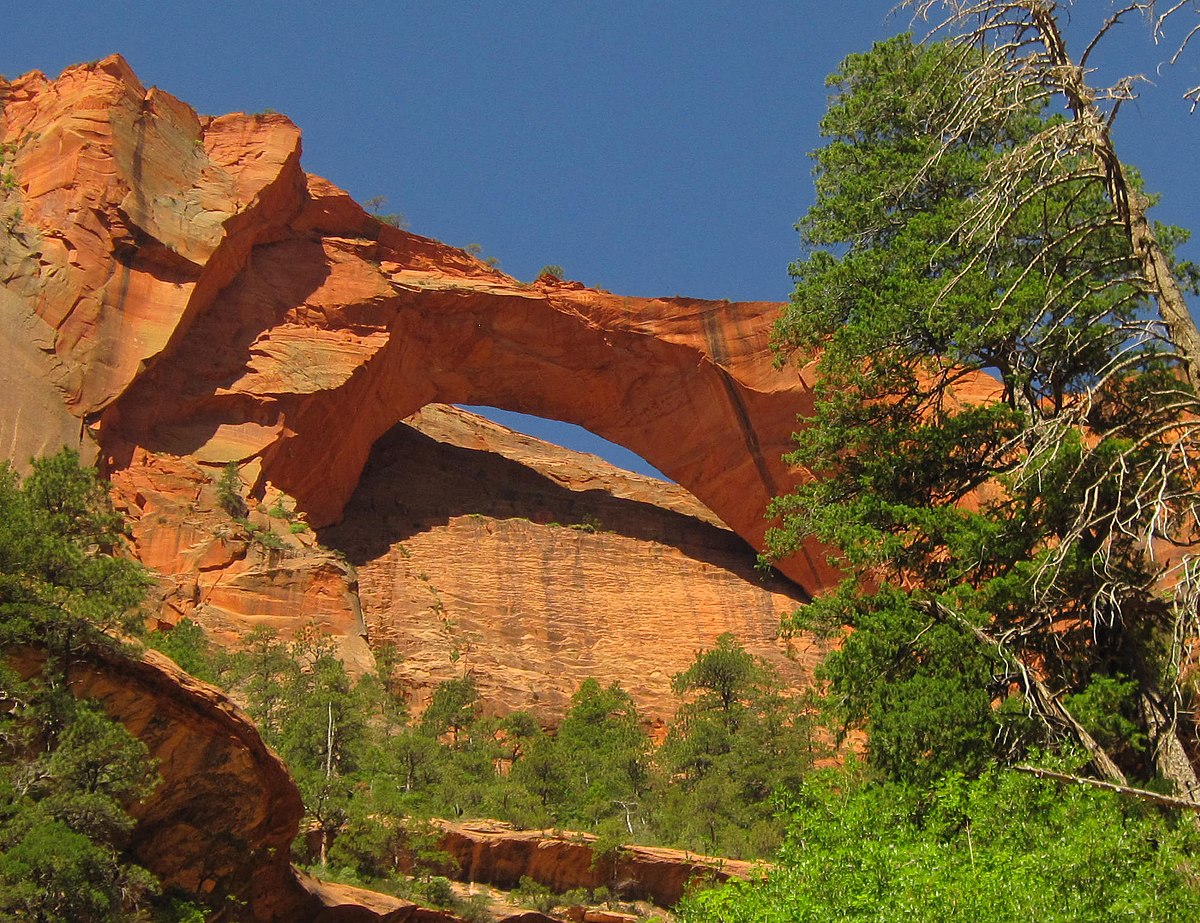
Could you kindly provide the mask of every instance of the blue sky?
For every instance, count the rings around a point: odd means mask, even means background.
[[[791,288],[786,266],[799,254],[794,223],[812,201],[809,152],[819,145],[817,124],[826,105],[825,77],[844,56],[907,27],[908,19],[888,16],[893,0],[609,2],[314,2],[185,2],[64,0],[5,10],[0,71],[10,77],[36,68],[53,76],[72,63],[122,52],[145,83],[158,85],[206,113],[274,109],[291,117],[304,132],[304,165],[363,199],[386,195],[384,211],[404,213],[413,231],[461,246],[475,241],[509,273],[528,280],[546,263],[563,265],[568,277],[626,295],[785,300]],[[1121,155],[1142,170],[1149,189],[1164,193],[1159,219],[1200,229],[1200,190],[1194,167],[1200,118],[1177,99],[1185,84],[1200,83],[1200,46],[1186,63],[1156,74],[1157,53],[1137,23],[1116,34],[1104,66],[1145,72],[1157,82],[1121,113],[1116,132]],[[1108,10],[1107,0],[1082,0],[1075,17]]]

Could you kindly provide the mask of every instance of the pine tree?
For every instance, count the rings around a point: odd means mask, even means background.
[[[1072,740],[1089,750],[1096,770],[1114,779],[1152,775],[1155,768],[1128,758],[1121,767],[1064,705],[1063,696],[1117,676],[1134,677],[1146,729],[1160,754],[1175,728],[1149,715],[1164,704],[1155,684],[1174,670],[1179,613],[1161,589],[1181,558],[1163,551],[1187,540],[1196,495],[1189,443],[1193,429],[1180,412],[1194,400],[1179,373],[1182,359],[1165,344],[1125,228],[1113,219],[1104,173],[1083,169],[1070,150],[1039,172],[1011,179],[1009,207],[986,225],[978,203],[992,194],[996,167],[1064,121],[1045,112],[1044,95],[1017,90],[1002,107],[981,108],[969,134],[953,134],[945,128],[979,91],[975,76],[989,49],[957,44],[916,45],[905,35],[848,58],[829,82],[836,93],[821,128],[828,142],[815,156],[818,201],[799,226],[810,253],[793,267],[797,288],[778,328],[778,340],[799,362],[817,361],[817,403],[791,458],[817,475],[773,507],[782,524],[770,537],[777,553],[808,536],[837,548],[852,580],[801,611],[796,624],[821,630],[857,629],[824,667],[841,720],[869,729],[871,760],[895,776],[927,779],[953,767],[977,772],[990,758],[1019,756],[1030,745]],[[1167,772],[1184,789],[1187,775]]]

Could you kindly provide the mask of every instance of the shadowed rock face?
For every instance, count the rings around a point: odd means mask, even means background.
[[[379,440],[341,523],[319,531],[322,543],[344,551],[356,569],[364,623],[373,644],[393,643],[400,654],[396,677],[419,706],[439,681],[471,673],[491,711],[532,710],[545,725],[557,723],[577,687],[588,677],[620,681],[649,723],[669,723],[677,704],[669,681],[722,633],[732,632],[749,651],[770,661],[792,685],[806,686],[824,647],[800,636],[787,643],[777,638],[780,619],[805,600],[793,583],[755,571],[753,551],[682,488],[615,469],[592,457],[549,446],[452,408],[431,404]]]
[[[811,391],[795,370],[775,370],[767,343],[777,304],[629,298],[545,278],[525,285],[446,245],[381,225],[333,185],[301,171],[299,133],[282,115],[203,117],[161,90],[143,88],[121,57],[69,69],[55,82],[35,73],[1,85],[3,141],[18,145],[11,164],[17,187],[4,193],[0,216],[13,232],[2,259],[5,367],[35,374],[0,422],[0,442],[18,458],[65,441],[93,448],[114,473],[135,463],[139,450],[193,458],[210,466],[236,460],[259,493],[270,483],[290,495],[315,526],[338,521],[376,439],[429,402],[488,404],[577,423],[638,453],[691,492],[753,546],[763,538],[765,503],[794,482],[782,461],[797,414],[811,408]],[[802,555],[780,567],[811,593],[833,577],[818,555]]]

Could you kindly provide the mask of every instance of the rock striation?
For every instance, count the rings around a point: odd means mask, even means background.
[[[732,632],[748,650],[770,662],[789,683],[805,687],[826,647],[808,638],[778,639],[778,624],[805,599],[792,582],[756,571],[750,549],[682,488],[615,469],[596,458],[547,445],[445,405],[429,405],[379,440],[341,523],[319,531],[321,543],[343,551],[356,570],[363,620],[373,644],[392,643],[400,656],[395,676],[419,707],[439,681],[470,673],[492,711],[531,710],[545,725],[555,724],[583,679],[618,680],[651,725],[670,722],[678,702],[670,688],[671,676],[687,668],[698,650],[711,647],[720,634]]]
[[[248,905],[253,920],[310,920],[309,903],[290,866],[290,848],[304,810],[300,795],[284,764],[262,741],[250,720],[218,690],[189,676],[168,659],[150,650],[139,657],[97,648],[71,666],[71,688],[78,697],[97,700],[106,711],[146,744],[162,780],[148,800],[133,807],[135,857],[158,877],[165,888],[180,888],[219,908],[229,899]],[[39,652],[27,649],[5,652],[8,661],[27,677],[40,671],[43,658]]]
[[[338,640],[345,660],[358,670],[372,668],[371,642],[401,645],[417,699],[438,680],[472,668],[498,702],[560,711],[574,685],[588,674],[620,679],[666,715],[668,677],[724,630],[798,675],[774,637],[778,616],[837,577],[815,547],[779,566],[794,582],[760,580],[726,526],[752,547],[762,542],[767,500],[804,475],[781,462],[797,413],[812,407],[804,375],[774,367],[767,343],[776,304],[628,298],[547,277],[522,284],[454,248],[380,223],[329,182],[301,170],[299,130],[280,115],[201,116],[165,91],[143,87],[122,57],[69,68],[55,81],[37,72],[0,85],[0,139],[5,145],[0,211],[8,242],[0,257],[0,382],[10,396],[0,414],[0,445],[16,461],[67,444],[100,462],[132,524],[134,553],[160,577],[157,619],[166,626],[187,615],[230,643],[258,624],[289,633],[309,621]],[[429,407],[449,403],[490,404],[578,423],[639,453],[677,481],[682,490],[628,485],[603,465],[572,459],[569,477],[554,452]],[[222,509],[216,483],[228,463],[236,465],[250,518],[240,526]],[[651,651],[663,662],[628,663],[629,651]],[[488,498],[470,481],[490,465]],[[504,443],[511,466],[484,457]],[[546,674],[558,678],[540,693],[532,689]],[[496,486],[507,474],[526,486]],[[361,477],[374,449],[373,478]]]

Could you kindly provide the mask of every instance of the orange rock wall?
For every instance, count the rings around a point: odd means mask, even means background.
[[[143,88],[120,57],[70,69],[54,82],[37,73],[0,85],[3,141],[18,145],[12,168],[16,181],[0,209],[17,242],[5,256],[5,301],[21,306],[23,321],[5,330],[6,351],[41,366],[61,402],[54,429],[61,439],[70,428],[65,413],[79,422],[78,443],[99,445],[109,470],[127,468],[141,449],[216,465],[237,459],[260,494],[271,483],[291,496],[316,526],[338,520],[376,438],[428,402],[485,403],[575,422],[630,448],[682,484],[753,545],[763,537],[765,502],[793,482],[781,460],[797,415],[812,405],[809,389],[795,371],[774,369],[767,341],[775,304],[626,298],[550,279],[521,284],[453,248],[379,224],[328,182],[302,174],[297,129],[281,116],[200,117],[163,91]],[[27,449],[46,447],[31,410],[51,403],[44,387],[7,415],[0,437],[20,459]],[[786,563],[786,571],[811,591],[834,577],[815,553]]]
[[[452,408],[432,405],[379,440],[342,523],[320,531],[321,542],[345,552],[356,568],[364,618],[372,644],[394,643],[400,656],[397,676],[419,706],[438,681],[471,673],[491,711],[530,709],[546,723],[556,723],[583,679],[618,680],[650,723],[670,722],[677,703],[669,681],[724,632],[731,632],[753,653],[768,660],[795,686],[808,685],[823,648],[802,636],[787,644],[777,639],[780,620],[804,600],[791,582],[755,571],[753,551],[679,487],[615,469],[596,458],[548,446]]]
[[[96,699],[106,711],[146,744],[163,780],[148,800],[132,808],[137,823],[134,833],[136,856],[168,888],[179,887],[219,906],[227,898],[247,903],[254,921],[312,919],[305,909],[307,901],[290,868],[290,844],[296,834],[303,811],[300,795],[281,760],[263,744],[250,720],[218,690],[187,675],[166,658],[152,651],[129,659],[117,653],[95,650],[72,666],[71,687],[78,697]],[[21,672],[28,676],[41,670],[42,656],[29,650],[6,653]]]
[[[605,887],[624,900],[648,900],[659,906],[669,908],[681,899],[689,882],[696,879],[719,881],[750,878],[763,864],[704,856],[672,849],[636,846],[624,846],[615,857],[596,857],[592,850],[597,838],[586,834],[551,831],[522,831],[497,822],[485,821],[469,823],[440,823],[443,833],[439,846],[458,862],[457,877],[465,881],[484,882],[504,888],[515,888],[525,876],[557,892]]]

